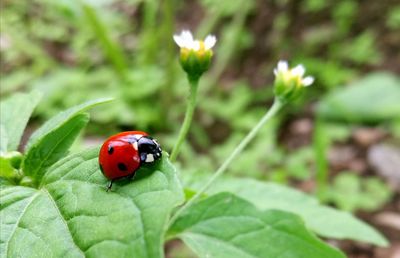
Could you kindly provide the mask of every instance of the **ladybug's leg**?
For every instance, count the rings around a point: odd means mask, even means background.
[[[134,179],[134,177],[136,173],[134,173],[128,176],[127,177],[128,180],[130,180]]]
[[[111,180],[107,186],[106,192],[107,190],[107,193],[110,189],[111,190],[113,182],[113,180]]]

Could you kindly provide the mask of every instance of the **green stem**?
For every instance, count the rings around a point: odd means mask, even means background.
[[[232,162],[243,150],[256,135],[263,125],[269,120],[283,107],[284,103],[280,101],[276,98],[273,105],[268,111],[261,119],[258,123],[245,137],[230,155],[218,169],[204,186],[184,205],[173,215],[168,225],[172,225],[182,212],[189,208],[193,203],[203,195],[206,191],[217,179],[219,177],[225,172],[228,167]]]
[[[86,4],[82,3],[82,8],[85,16],[94,33],[102,47],[104,53],[109,60],[112,64],[114,68],[120,79],[125,80],[125,73],[128,68],[128,66],[124,56],[123,51],[117,43],[113,41],[109,32],[106,26],[97,14],[95,9],[90,6]]]
[[[161,103],[162,107],[167,107],[171,106],[172,100],[172,94],[170,88],[175,82],[175,74],[176,68],[175,64],[176,60],[176,53],[175,44],[172,38],[175,29],[174,24],[174,18],[175,8],[173,0],[163,0],[163,9],[162,32],[163,37],[162,40],[164,42],[165,48],[164,55],[165,53],[165,58],[161,58],[166,62],[162,64],[163,68],[166,72],[166,78],[165,82],[163,86],[164,90],[160,91],[160,95]],[[168,125],[169,117],[170,113],[167,108],[162,108],[163,112],[162,117],[164,125]]]
[[[156,1],[144,1],[144,9],[142,23],[142,27],[140,37],[140,42],[142,46],[139,52],[139,63],[142,65],[150,65],[156,62],[156,56],[158,53],[158,47],[161,40],[162,43],[162,34],[160,38],[157,22],[157,18],[159,7]]]
[[[248,1],[242,0],[243,7],[241,11],[236,13],[233,18],[233,20],[230,25],[225,28],[225,33],[221,35],[221,39],[219,39],[219,45],[224,47],[218,49],[218,56],[214,65],[215,69],[212,70],[208,77],[206,81],[202,86],[201,91],[204,92],[208,92],[211,88],[214,90],[220,88],[216,87],[213,87],[221,76],[224,71],[234,55],[237,53],[238,43],[240,40],[243,33],[243,28],[245,27],[246,19],[251,9]],[[221,14],[214,15],[218,18],[222,18]],[[220,20],[216,20],[215,24]],[[210,27],[209,30],[210,32],[212,27]],[[212,19],[209,20],[212,21]]]
[[[326,201],[326,191],[328,183],[328,172],[329,170],[327,158],[327,153],[329,146],[329,142],[330,140],[325,131],[325,125],[321,118],[317,117],[314,128],[313,147],[315,156],[316,164],[316,172],[315,176],[316,188],[316,194],[320,201]]]
[[[178,139],[171,153],[170,159],[173,163],[175,161],[179,153],[181,146],[183,143],[186,137],[190,127],[196,105],[197,91],[199,80],[199,78],[195,79],[190,79],[189,77],[190,86],[190,90],[189,103],[188,103],[185,115],[184,121],[179,133]]]

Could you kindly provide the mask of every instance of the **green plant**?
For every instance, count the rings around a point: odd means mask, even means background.
[[[212,254],[218,256],[275,255],[269,247],[284,239],[285,230],[279,229],[275,239],[265,239],[272,233],[262,231],[249,238],[245,232],[255,217],[263,223],[286,218],[290,226],[296,227],[304,221],[306,227],[298,230],[326,238],[347,239],[382,245],[387,242],[378,232],[349,214],[321,204],[315,199],[290,188],[263,181],[275,181],[285,184],[311,179],[316,161],[316,183],[319,200],[332,203],[345,210],[374,209],[384,202],[385,187],[380,183],[361,180],[359,192],[350,187],[353,192],[365,194],[371,198],[345,203],[339,189],[357,180],[334,178],[334,185],[329,184],[329,166],[326,154],[332,141],[349,135],[349,125],[327,123],[330,119],[353,123],[385,123],[394,137],[400,135],[397,99],[399,78],[386,74],[376,74],[352,87],[348,82],[374,67],[388,67],[385,45],[392,51],[396,38],[379,29],[383,21],[392,34],[398,26],[399,8],[385,7],[385,14],[375,19],[371,27],[362,5],[353,0],[341,0],[336,3],[321,0],[293,1],[217,1],[203,0],[198,2],[141,0],[63,1],[33,0],[29,2],[6,1],[2,4],[1,31],[1,98],[12,96],[1,105],[0,148],[1,219],[6,218],[1,225],[0,257],[6,245],[20,250],[34,241],[41,244],[32,253],[47,250],[44,256],[58,255],[70,245],[73,251],[70,256],[128,256],[135,251],[139,257],[162,256],[162,245],[173,246],[169,241],[180,237],[200,256]],[[321,99],[314,134],[314,158],[309,147],[294,150],[285,146],[281,139],[288,116],[304,115],[304,101],[296,103],[268,121],[248,144],[243,144],[234,156],[230,156],[273,101],[273,91],[260,87],[272,80],[269,71],[277,57],[292,57],[297,62],[303,62],[316,77],[318,85],[307,92]],[[159,139],[165,150],[176,149],[169,163],[167,157],[151,170],[140,170],[136,181],[121,181],[112,195],[104,195],[105,181],[97,169],[97,149],[85,150],[85,145],[69,147],[88,124],[86,132],[92,138],[119,130],[137,128],[149,131]],[[176,30],[180,26],[197,26],[197,35],[204,36],[211,30],[220,35],[214,63],[198,84],[191,86],[194,93],[189,117],[177,145],[176,134],[183,119],[181,110],[185,108],[185,77],[180,75],[172,35]],[[38,103],[40,94],[11,96],[17,91],[28,91],[34,89],[45,95],[32,116],[33,128],[63,110],[91,99],[107,96],[116,98],[112,105],[97,108],[91,112],[91,119],[82,111],[74,112],[63,122],[26,146],[19,140],[32,108]],[[245,214],[242,231],[229,230],[225,215],[241,222]],[[289,254],[310,257],[301,247],[296,252],[288,241]],[[17,236],[3,241],[6,230],[15,229]],[[55,241],[53,232],[61,232],[66,245]],[[200,222],[195,215],[209,208],[212,215],[202,217]],[[209,173],[225,161],[231,157],[217,175]],[[177,215],[178,206],[184,202],[193,202]],[[266,243],[257,254],[252,253],[259,246],[257,237]],[[52,225],[48,235],[40,218]],[[373,102],[375,108],[370,108],[370,100],[378,94],[382,97]],[[19,223],[7,219],[21,214]],[[107,225],[97,232],[91,225]],[[249,209],[247,213],[236,213],[235,209]],[[314,238],[315,245],[329,249]],[[182,14],[188,10],[195,11],[195,15]],[[100,231],[98,238],[88,236]],[[48,217],[42,217],[43,211],[49,211]],[[251,243],[245,246],[237,238]],[[221,249],[214,248],[215,243],[223,245]],[[280,210],[288,213],[275,213],[270,210]],[[166,204],[153,211],[160,202]],[[218,175],[229,172],[230,177]],[[124,232],[125,227],[135,233]],[[33,240],[35,233],[41,240]],[[167,201],[162,194],[171,197]],[[225,201],[232,205],[226,208]],[[184,181],[182,186],[177,177]]]
[[[398,100],[400,97],[400,78],[388,72],[376,72],[364,77],[352,83],[344,89],[337,89],[326,95],[319,104],[318,109],[318,115],[322,118],[328,120],[332,120],[344,122],[348,122],[370,124],[375,124],[381,122],[389,123],[400,118],[400,107]],[[377,101],[370,102],[371,99],[375,99]]]
[[[386,203],[391,197],[392,193],[388,186],[378,178],[375,177],[361,178],[351,171],[344,171],[335,177],[333,182],[327,194],[327,200],[332,202],[342,210],[353,211],[359,210],[372,211],[376,210]]]
[[[1,182],[0,198],[1,206],[1,256],[16,256],[29,257],[35,255],[46,257],[55,256],[84,257],[164,257],[163,246],[170,239],[181,238],[199,257],[266,257],[275,256],[283,252],[292,257],[345,257],[341,252],[318,239],[311,230],[323,236],[335,238],[348,238],[383,245],[387,244],[386,240],[372,228],[348,214],[321,205],[311,198],[294,190],[250,180],[224,179],[221,175],[254,137],[259,130],[292,96],[291,91],[298,94],[304,84],[302,80],[304,71],[297,73],[300,67],[291,70],[279,68],[275,75],[285,81],[277,80],[275,87],[279,87],[276,102],[225,161],[214,175],[195,179],[197,187],[187,184],[190,198],[185,200],[184,192],[175,167],[164,152],[163,159],[153,166],[140,168],[134,181],[124,180],[115,183],[112,193],[105,190],[106,180],[98,170],[98,147],[71,154],[67,154],[73,142],[90,119],[86,111],[96,105],[111,101],[108,99],[99,99],[81,104],[56,115],[33,133],[30,137],[23,153],[16,152],[25,125],[39,98],[36,93],[14,95],[1,103]],[[32,103],[14,117],[11,111],[24,105],[30,99]],[[332,223],[321,223],[327,216]],[[175,208],[186,201],[184,205],[174,212]]]

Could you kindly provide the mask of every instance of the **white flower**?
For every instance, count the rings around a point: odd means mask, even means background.
[[[305,73],[305,69],[303,65],[298,65],[290,70],[287,61],[282,61],[282,60],[278,62],[277,68],[274,69],[274,73],[276,77],[281,77],[287,82],[294,80],[300,84],[300,86],[310,86],[314,81],[314,77],[311,76],[303,77]]]
[[[206,51],[211,49],[215,45],[216,41],[216,37],[213,35],[208,35],[205,39],[204,41],[198,40],[194,40],[191,32],[187,30],[183,30],[180,35],[174,35],[173,38],[177,45],[181,48],[185,48],[189,50],[199,51],[203,48]]]
[[[288,65],[287,61],[282,61],[282,60],[278,62],[277,68],[274,69],[274,73],[276,77],[279,73],[287,73],[288,69]]]
[[[213,35],[209,35],[205,37],[204,44],[205,50],[208,50],[215,46],[216,42],[217,41],[215,36]]]
[[[306,87],[311,85],[314,81],[314,77],[310,76],[308,76],[302,79],[302,81],[303,86],[304,86]]]
[[[273,71],[275,76],[274,89],[275,96],[279,98],[280,100],[285,102],[293,100],[297,98],[302,94],[304,87],[311,85],[314,81],[314,78],[311,76],[304,77],[305,73],[305,69],[303,65],[300,64],[293,68],[290,68],[287,61],[282,61],[282,60],[278,62],[277,66]]]
[[[208,35],[204,40],[195,40],[191,32],[187,30],[183,30],[179,35],[174,35],[173,38],[176,43],[180,48],[180,62],[183,68],[187,73],[191,79],[199,79],[202,74],[209,69],[212,59],[213,53],[212,49],[216,43],[216,37],[213,35]]]

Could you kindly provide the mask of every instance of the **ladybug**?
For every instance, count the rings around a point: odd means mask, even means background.
[[[127,131],[112,136],[105,141],[100,149],[99,158],[99,165],[101,171],[105,177],[111,180],[107,188],[108,192],[111,188],[114,180],[125,178],[132,178],[140,167],[145,164],[151,164],[162,157],[162,152],[161,148],[157,141],[144,132],[140,131]]]

